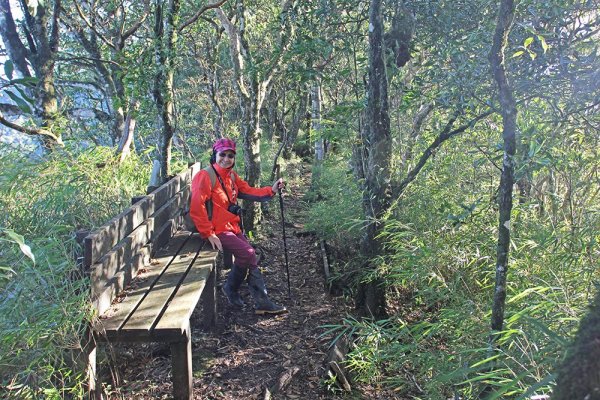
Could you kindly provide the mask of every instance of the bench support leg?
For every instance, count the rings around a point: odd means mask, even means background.
[[[171,344],[172,362],[172,372],[173,396],[175,400],[191,400],[193,396],[192,362],[191,339],[190,326],[188,326],[185,333],[185,340],[181,342],[176,342]]]
[[[84,368],[88,384],[87,391],[85,398],[95,400],[102,400],[102,386],[97,375],[97,346],[96,341],[89,329],[85,334],[82,344],[82,349],[78,356],[80,361],[80,365]]]
[[[215,328],[217,320],[217,297],[216,293],[217,279],[216,267],[213,267],[208,277],[203,291],[201,297],[203,309],[203,327],[209,327],[211,330]]]

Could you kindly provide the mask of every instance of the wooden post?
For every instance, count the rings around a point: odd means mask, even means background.
[[[88,389],[87,398],[95,400],[103,400],[103,394],[101,382],[98,380],[97,373],[97,347],[95,339],[90,329],[85,335],[85,343],[82,343],[82,353],[83,358],[82,360],[85,364],[85,368],[88,384]]]
[[[193,396],[192,359],[191,344],[191,331],[189,323],[182,337],[182,341],[171,343],[172,363],[172,374],[173,394],[174,400],[191,400]]]
[[[201,296],[203,308],[203,326],[207,327],[208,331],[214,329],[216,325],[217,313],[217,298],[216,294],[217,274],[215,263],[213,266],[209,275],[207,278],[206,284]]]
[[[147,190],[147,194],[151,193],[153,191],[161,185],[161,179],[160,175],[161,171],[161,165],[159,160],[153,160],[153,166],[149,183]]]

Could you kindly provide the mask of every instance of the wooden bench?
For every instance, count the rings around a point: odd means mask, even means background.
[[[203,301],[203,321],[209,326],[214,326],[216,315],[216,251],[197,234],[183,229],[184,214],[190,197],[190,187],[193,177],[200,169],[200,164],[195,164],[148,195],[137,199],[132,206],[84,239],[84,263],[90,270],[92,303],[96,316],[92,324],[93,342],[89,350],[90,387],[97,398],[101,389],[96,381],[96,343],[147,342],[161,342],[170,344],[172,356],[172,371],[173,395],[175,399],[191,399],[193,391],[190,317],[199,300]]]

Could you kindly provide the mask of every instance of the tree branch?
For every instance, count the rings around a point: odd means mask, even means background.
[[[55,135],[51,132],[47,130],[43,129],[30,128],[19,125],[5,119],[2,113],[0,111],[0,124],[4,125],[10,128],[25,134],[32,135],[38,135],[45,136],[55,141],[59,145],[63,146],[64,144],[61,138]]]
[[[74,1],[75,7],[80,17],[93,32],[105,43],[110,47],[115,50],[116,50],[116,46],[105,37],[93,26],[89,20],[85,15],[81,9],[79,5],[78,1]]]
[[[146,19],[149,14],[149,3],[148,0],[144,1],[144,13],[129,29],[122,33],[121,38],[123,42],[136,32],[141,26]]]
[[[449,120],[444,129],[432,143],[427,148],[422,154],[414,168],[408,172],[405,178],[398,186],[393,189],[394,193],[394,198],[400,197],[407,187],[417,176],[425,165],[428,160],[443,143],[449,139],[471,128],[480,120],[494,113],[494,110],[489,110],[486,112],[479,115],[467,123],[451,131],[453,125],[457,118],[456,114]]]
[[[220,0],[215,3],[211,4],[209,4],[203,7],[195,14],[185,22],[178,28],[178,32],[180,33],[188,26],[192,24],[198,20],[203,13],[211,9],[217,8],[224,4],[227,0]]]

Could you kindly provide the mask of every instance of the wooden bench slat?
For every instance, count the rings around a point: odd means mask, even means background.
[[[163,204],[163,206],[155,212],[152,216],[155,220],[155,226],[158,227],[162,226],[168,220],[176,216],[181,213],[181,209],[184,204],[189,198],[190,189],[191,188],[187,187],[173,195],[173,197]]]
[[[151,295],[144,299],[128,321],[120,330],[120,334],[131,336],[138,335],[145,336],[149,335],[151,330],[165,310],[169,302],[177,292],[178,288],[200,249],[201,242],[189,240],[176,258],[172,260],[152,289]]]
[[[139,276],[140,280],[135,282],[135,286],[120,303],[113,304],[107,312],[108,318],[100,318],[95,326],[95,330],[101,332],[114,334],[130,316],[138,306],[155,283],[162,273],[165,267],[173,258],[180,248],[188,239],[190,235],[187,233],[180,235],[176,235],[166,248],[162,252],[162,256],[157,257],[145,273]]]
[[[175,215],[189,192],[189,188],[180,192],[156,212],[154,216],[147,219],[91,267],[92,300],[97,306],[98,314],[104,313],[118,292],[131,281],[140,267],[147,265],[139,261],[148,260],[146,255],[141,259],[135,255],[150,241],[157,241],[155,248],[159,248],[170,239],[177,227],[177,216],[159,226],[155,225],[157,219],[159,223],[171,216]],[[121,269],[125,270],[124,281],[114,281],[110,278]],[[107,290],[111,286],[116,290]],[[135,261],[135,265],[132,269],[133,261]],[[116,285],[115,282],[123,283]]]
[[[169,304],[164,315],[155,327],[155,331],[172,332],[174,336],[182,334],[185,330],[194,308],[189,306],[197,304],[206,284],[210,274],[214,267],[218,251],[210,249],[210,244],[206,241],[203,247],[182,284],[179,287],[176,295]]]

